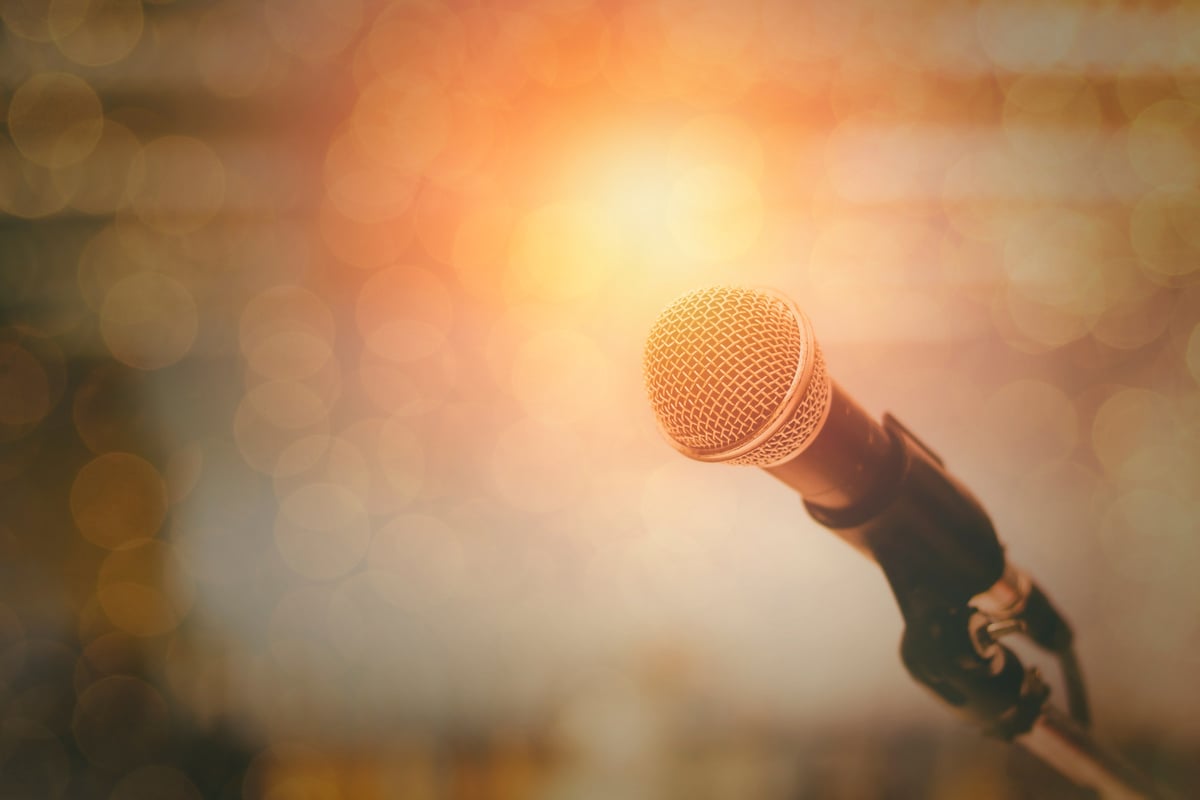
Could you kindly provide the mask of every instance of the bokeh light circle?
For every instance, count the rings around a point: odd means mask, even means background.
[[[327,151],[324,168],[324,178],[328,200],[339,215],[354,222],[365,224],[378,235],[379,226],[370,223],[398,225],[403,231],[404,215],[411,210],[421,179],[420,172],[398,169],[377,161],[366,149],[353,130],[344,130],[334,137]],[[348,235],[350,231],[344,231],[341,235]]]
[[[699,471],[691,462],[671,462],[653,470],[643,484],[639,508],[642,520],[647,530],[660,539],[680,541],[684,538],[706,533],[710,534],[729,530],[737,525],[739,506],[736,495],[721,474],[714,475],[712,470]]]
[[[73,175],[64,171],[55,182],[56,171],[37,164],[22,155],[8,137],[0,139],[0,183],[6,190],[0,193],[0,211],[19,218],[36,219],[47,217],[61,211],[68,203],[78,187]]]
[[[204,87],[219,98],[249,98],[276,84],[286,75],[286,60],[277,48],[267,28],[262,7],[243,4],[216,4],[208,8],[200,17],[196,25],[199,45],[195,51],[195,66]]]
[[[426,481],[426,456],[422,439],[410,425],[398,417],[369,417],[357,421],[343,430],[341,436],[364,457],[367,468],[367,485],[365,505],[371,515],[376,516],[392,514],[412,503],[423,491]]]
[[[605,224],[603,215],[587,207],[553,204],[532,211],[518,221],[510,241],[505,287],[510,301],[535,300],[563,302],[579,298],[599,289],[621,263],[622,245],[618,230]]]
[[[77,278],[78,288],[86,305],[99,312],[110,290],[122,280],[140,273],[153,271],[154,261],[149,252],[139,247],[116,225],[108,225],[91,237],[79,253]]]
[[[142,0],[50,0],[48,16],[48,27],[58,49],[73,62],[86,67],[96,67],[114,63],[129,55],[141,38],[144,26]]]
[[[1124,484],[1154,484],[1166,478],[1169,461],[1162,454],[1178,444],[1178,419],[1168,399],[1154,390],[1139,388],[1123,388],[1110,395],[1097,411],[1092,424],[1091,439],[1092,448],[1107,473]]]
[[[326,303],[313,291],[297,286],[277,286],[258,294],[246,305],[239,322],[239,344],[249,367],[265,378],[275,380],[301,380],[314,375],[332,359],[335,331],[333,316]]]
[[[365,556],[371,535],[370,520],[360,498],[342,486],[326,483],[312,483],[297,488],[280,503],[275,525],[276,545],[287,564],[300,575],[316,580],[328,580],[345,574]]]
[[[1200,174],[1200,105],[1176,99],[1165,99],[1141,111],[1130,125],[1128,136],[1129,159],[1138,175],[1150,185],[1160,188],[1192,188]]]
[[[8,30],[17,36],[33,42],[49,42],[53,38],[48,25],[48,9],[46,0],[11,0],[0,5],[0,16]]]
[[[507,46],[516,53],[521,65],[532,79],[548,87],[568,88],[585,84],[599,74],[607,58],[609,45],[609,30],[602,10],[594,7],[557,18],[534,11],[519,12],[506,15],[499,31]]]
[[[612,382],[611,367],[602,349],[590,338],[571,330],[543,330],[526,340],[516,352],[511,364],[511,387],[514,396],[529,415],[542,421],[568,423],[595,417],[612,402],[611,393]]]
[[[1066,162],[1093,157],[1103,135],[1101,103],[1096,91],[1085,76],[1028,74],[1020,77],[1007,89],[1002,116],[1002,122],[1006,138],[1017,152],[1035,169],[1060,170]]]
[[[0,341],[0,426],[24,426],[38,423],[49,413],[51,404],[51,390],[47,373],[35,356],[19,344]]]
[[[89,762],[106,769],[123,771],[135,766],[153,762],[166,749],[170,718],[168,706],[160,693],[143,679],[130,676],[112,676],[96,682],[79,696],[71,728],[77,745]]]
[[[125,364],[142,370],[154,370],[173,365],[186,355],[195,341],[199,326],[199,312],[191,292],[179,281],[158,273],[140,273],[122,279],[109,290],[100,311],[101,334],[113,357]]]
[[[8,127],[12,140],[23,155],[37,165],[52,168],[67,166],[83,159],[93,150],[103,131],[103,109],[99,98],[94,89],[79,76],[58,72],[41,72],[31,77],[14,91],[8,105]]]
[[[157,636],[175,629],[189,612],[194,598],[194,592],[173,546],[160,540],[140,540],[123,545],[105,558],[97,576],[97,593],[100,604],[109,620],[118,628],[134,636],[145,637]]]
[[[1051,384],[1040,380],[1022,379],[1003,386],[987,399],[981,412],[980,435],[984,440],[978,450],[989,454],[989,463],[1015,474],[1023,474],[1042,465],[1069,457],[1079,441],[1079,421],[1074,405],[1062,390]]]
[[[377,81],[368,86],[358,98],[352,119],[354,133],[369,157],[385,167],[405,173],[418,174],[440,153],[448,138],[451,124],[451,113],[445,93],[430,83],[423,83],[413,75],[403,82]]]
[[[1200,234],[1195,223],[1200,211],[1200,192],[1192,187],[1180,189],[1156,189],[1146,193],[1138,200],[1130,217],[1130,236],[1133,247],[1147,276],[1161,284],[1174,285],[1200,268]]]
[[[457,8],[437,3],[415,3],[388,6],[376,19],[360,47],[360,55],[367,68],[362,71],[367,80],[380,76],[389,81],[403,82],[414,77],[419,81],[429,81],[432,85],[445,87],[458,77],[468,58],[468,41],[464,18]]]
[[[444,347],[453,316],[452,296],[441,280],[430,271],[418,266],[402,265],[377,272],[362,286],[356,306],[356,319],[366,347],[375,354],[392,361],[409,362],[435,354]]]
[[[281,48],[297,57],[313,61],[328,59],[338,54],[349,45],[362,25],[364,10],[362,0],[308,0],[302,4],[289,0],[265,0],[264,16],[272,37]]]
[[[98,680],[113,675],[137,673],[140,660],[148,653],[154,653],[153,649],[147,648],[144,653],[140,646],[143,642],[121,630],[110,630],[96,636],[85,644],[75,667],[74,676],[74,687],[77,695]]]
[[[345,662],[335,646],[335,639],[330,623],[330,602],[332,591],[326,586],[307,586],[282,597],[271,613],[268,632],[270,653],[278,667],[293,680],[321,683],[322,688],[315,691],[337,692],[337,686],[345,680]]]
[[[494,204],[482,209],[471,210],[460,216],[451,246],[450,261],[460,284],[475,295],[488,298],[500,290],[502,270],[515,222],[516,215],[512,208],[499,204]]]
[[[70,508],[77,528],[88,541],[108,549],[115,549],[135,540],[154,536],[165,518],[167,507],[166,487],[161,475],[148,461],[132,453],[115,452],[97,456],[80,469],[71,487]]]
[[[743,171],[725,166],[715,165],[691,169],[677,180],[672,193],[669,223],[679,245],[685,254],[708,260],[731,259],[746,254],[757,240],[762,230],[765,212],[763,199],[755,181]]]
[[[55,169],[52,176],[55,185],[73,208],[89,214],[112,214],[126,207],[128,199],[126,192],[129,171],[141,145],[139,138],[127,127],[111,119],[105,119],[100,138],[87,157],[71,165]]]
[[[982,46],[995,65],[1004,70],[1019,72],[1049,69],[1063,61],[1074,47],[1081,24],[1082,7],[1070,3],[1050,6],[1026,0],[1017,3],[1010,0],[982,0],[975,9],[976,33]]]
[[[194,137],[171,135],[155,139],[145,144],[133,160],[129,170],[128,189],[132,207],[140,220],[154,230],[171,234],[182,234],[197,230],[209,223],[221,208],[225,199],[226,177],[224,164],[208,144]]]
[[[491,473],[498,495],[516,509],[534,513],[544,513],[563,508],[573,502],[584,487],[585,477],[580,468],[586,462],[580,441],[570,429],[560,425],[550,425],[530,419],[523,419],[501,431],[491,455]]]
[[[285,380],[264,382],[249,389],[243,397],[235,413],[233,432],[235,441],[246,462],[260,472],[271,474],[278,462],[281,453],[295,441],[306,436],[327,433],[329,426],[329,405],[320,395],[302,382]]]
[[[1188,339],[1185,357],[1187,367],[1195,381],[1200,385],[1200,322],[1193,329]]]
[[[1114,571],[1139,583],[1156,585],[1188,573],[1188,566],[1200,556],[1200,534],[1193,508],[1176,495],[1153,487],[1146,486],[1128,489],[1116,497],[1108,514],[1104,517],[1097,536],[1101,549]]]
[[[472,577],[460,536],[453,527],[440,518],[422,514],[406,514],[395,517],[376,533],[368,555],[369,575],[381,596],[401,608],[413,611],[423,608],[439,607],[470,592]]]
[[[369,501],[370,471],[367,461],[356,445],[341,437],[324,435],[313,435],[295,441],[281,453],[273,472],[273,483],[277,498],[285,498],[304,485],[311,483],[328,483],[337,485],[351,491],[364,505]]]
[[[75,392],[72,405],[72,421],[81,440],[90,451],[98,455],[112,451],[136,452],[154,435],[147,415],[122,413],[135,404],[145,388],[146,373],[111,361],[99,365],[85,376]]]
[[[44,798],[54,800],[64,796],[70,781],[71,763],[63,742],[54,732],[36,721],[22,718],[9,713],[0,729],[0,751],[4,756],[0,761],[0,782],[13,797]]]
[[[332,198],[327,197],[321,205],[319,212],[319,227],[324,241],[334,256],[346,264],[363,269],[377,269],[395,263],[412,237],[411,214],[392,219],[373,220],[351,216],[341,209]]]

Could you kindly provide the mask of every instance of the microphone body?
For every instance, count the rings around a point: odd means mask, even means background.
[[[960,606],[972,602],[996,618],[1022,616],[1034,641],[1058,651],[1071,645],[1070,630],[1046,598],[1023,574],[1006,564],[1004,550],[982,505],[947,469],[939,456],[890,414],[878,422],[826,375],[823,358],[806,316],[788,299],[768,291],[718,287],[685,294],[661,314],[646,343],[645,364],[647,389],[660,426],[673,447],[698,460],[757,465],[799,493],[810,515],[881,566],[902,609],[916,602]]]
[[[811,516],[877,562],[884,571],[900,604],[907,604],[915,596],[934,598],[948,605],[966,605],[973,597],[986,593],[1005,576],[1005,554],[989,517],[975,497],[947,471],[940,457],[889,414],[880,426],[834,384],[829,417],[809,447],[789,460],[766,470],[800,493]]]
[[[808,503],[829,509],[840,509],[855,505],[872,493],[893,448],[893,438],[873,419],[835,382],[831,382],[831,392],[828,413],[822,426],[805,449],[788,460],[765,468],[771,474],[800,493]]]

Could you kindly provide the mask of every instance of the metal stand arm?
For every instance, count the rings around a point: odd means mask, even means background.
[[[1142,798],[1168,798],[1144,776],[1115,755],[1101,747],[1086,730],[1082,729],[1075,721],[1055,708],[1047,705],[1030,730],[1016,737],[1015,742],[1063,775],[1079,785],[1095,788],[1105,800],[1132,800]]]

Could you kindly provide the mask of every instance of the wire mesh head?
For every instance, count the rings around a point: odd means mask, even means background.
[[[787,460],[808,445],[823,421],[829,407],[830,386],[821,355],[806,318],[791,302],[767,291],[714,286],[682,296],[662,312],[650,332],[644,355],[645,381],[651,404],[661,428],[676,448],[696,459],[767,466]]]

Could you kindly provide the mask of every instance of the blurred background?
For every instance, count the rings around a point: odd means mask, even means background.
[[[1037,577],[1075,623],[1101,737],[1184,796],[1200,791],[1200,173],[1200,9],[1171,2],[798,2],[794,0],[226,0],[3,0],[0,10],[0,594],[0,796],[7,798],[465,798],[1049,798],[1086,796],[1019,751],[983,737],[910,680],[898,660],[901,620],[879,570],[811,521],[792,492],[759,470],[688,462],[659,437],[641,387],[641,344],[658,311],[680,293],[712,283],[778,287],[810,314],[832,375],[874,415],[889,409],[932,445],[989,509],[1012,559]]]

